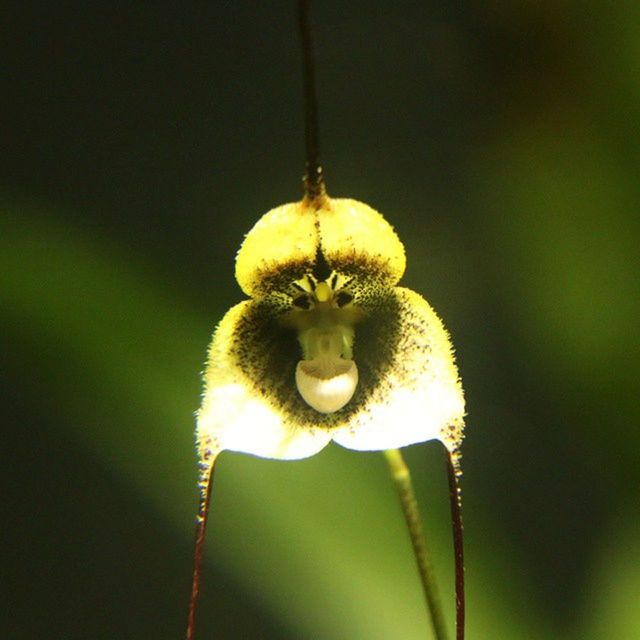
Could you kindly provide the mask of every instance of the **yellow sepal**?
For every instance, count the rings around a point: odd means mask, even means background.
[[[280,206],[264,214],[247,235],[236,257],[236,279],[244,292],[251,297],[261,297],[314,270],[320,253],[330,269],[364,278],[370,277],[387,285],[394,285],[400,280],[405,268],[404,247],[392,227],[381,214],[362,202],[350,199],[332,199],[325,196],[320,202],[305,200]]]
[[[267,458],[296,459],[314,455],[330,441],[330,434],[328,430],[307,425],[303,427],[284,413],[272,394],[259,392],[257,388],[259,383],[252,375],[251,362],[238,354],[237,341],[242,330],[241,325],[251,313],[254,302],[246,301],[231,308],[217,327],[210,346],[204,378],[205,386],[201,407],[197,416],[197,442],[200,456],[203,460],[209,450],[219,451],[224,450],[239,451]],[[291,382],[292,393],[296,393],[293,376]]]
[[[360,261],[366,264],[375,265],[376,270],[384,272],[384,278],[389,285],[397,284],[404,272],[406,263],[403,245],[391,226],[381,214],[366,204],[352,199],[328,199],[327,204],[318,211],[318,218],[322,251],[328,263],[332,266],[349,262],[356,263]]]
[[[253,297],[261,294],[263,281],[272,274],[286,268],[298,269],[302,273],[312,268],[317,253],[318,241],[317,218],[314,210],[303,201],[283,205],[271,210],[262,216],[247,235],[237,255],[235,274],[239,285],[246,294]]]

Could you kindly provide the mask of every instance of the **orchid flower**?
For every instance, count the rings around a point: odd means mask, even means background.
[[[347,448],[364,451],[393,449],[437,438],[455,453],[463,435],[464,397],[449,337],[440,319],[428,303],[415,291],[397,286],[406,266],[403,244],[383,216],[365,204],[351,199],[334,199],[324,196],[281,206],[266,213],[246,236],[236,258],[236,280],[249,299],[231,308],[219,324],[210,347],[205,376],[205,390],[197,421],[197,437],[200,459],[205,463],[224,449],[270,458],[297,459],[314,455],[332,440]]]
[[[464,629],[461,527],[456,476],[459,472],[459,446],[463,436],[464,397],[448,333],[429,303],[413,290],[397,286],[405,268],[405,249],[391,226],[377,211],[357,200],[328,198],[322,185],[321,193],[276,208],[263,215],[246,237],[236,257],[236,280],[249,299],[229,309],[216,329],[209,349],[202,403],[197,418],[197,444],[201,470],[200,481],[201,494],[194,574],[187,638],[192,638],[212,474],[218,454],[226,450],[285,460],[314,456],[332,440],[347,448],[363,451],[386,450],[405,512],[437,638],[445,637],[441,610],[436,596],[408,471],[396,448],[436,439],[448,449],[456,553],[457,629]]]
[[[328,197],[318,156],[314,77],[308,17],[308,0],[298,0],[303,49],[307,159],[304,199],[265,212],[247,235],[236,257],[235,277],[247,299],[228,310],[216,329],[208,353],[201,407],[198,412],[196,437],[200,468],[200,497],[192,589],[186,639],[193,638],[206,524],[215,462],[222,451],[242,452],[266,458],[289,460],[313,456],[332,441],[347,448],[362,451],[385,451],[404,511],[437,639],[446,637],[410,476],[398,448],[435,439],[447,448],[456,566],[456,639],[464,638],[464,590],[459,487],[459,447],[463,437],[464,397],[449,335],[432,307],[417,292],[398,286],[406,265],[404,247],[390,224],[373,208],[357,200]]]

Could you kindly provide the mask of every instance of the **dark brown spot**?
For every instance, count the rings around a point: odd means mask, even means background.
[[[307,310],[311,308],[311,303],[307,294],[303,294],[295,298],[292,303],[295,306],[302,309]]]
[[[316,254],[316,258],[314,267],[312,272],[318,282],[326,281],[331,275],[332,270],[327,262],[325,257],[319,245]]]
[[[349,303],[353,300],[353,295],[345,291],[341,291],[337,293],[335,300],[338,307],[342,307]]]

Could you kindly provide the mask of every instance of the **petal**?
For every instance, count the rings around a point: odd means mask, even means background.
[[[288,349],[286,329],[279,329],[274,319],[277,314],[277,307],[247,301],[234,306],[225,316],[215,332],[209,353],[205,376],[205,389],[197,420],[197,436],[201,458],[206,455],[207,450],[232,450],[270,458],[297,459],[314,455],[328,443],[331,437],[328,429],[311,424],[306,420],[296,421],[283,407],[288,396],[296,396],[294,404],[305,404],[297,395],[294,379],[294,368],[286,374],[290,392],[282,391],[282,378],[278,373],[289,358],[289,354],[278,351]],[[298,347],[292,334],[293,348],[291,358],[299,359]]]
[[[464,399],[449,337],[442,323],[430,305],[418,293],[402,288],[395,288],[384,307],[370,312],[373,327],[378,319],[386,329],[383,333],[376,329],[376,343],[368,345],[356,336],[353,356],[361,370],[367,365],[368,349],[374,350],[371,356],[377,358],[371,377],[372,381],[365,390],[357,412],[351,415],[347,425],[333,430],[333,440],[347,448],[359,450],[379,450],[399,447],[438,438],[452,451],[458,448],[463,436]]]

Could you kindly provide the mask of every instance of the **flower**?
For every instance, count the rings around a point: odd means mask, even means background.
[[[441,440],[451,452],[456,452],[463,435],[464,397],[448,334],[432,307],[418,294],[397,284],[405,270],[405,253],[401,241],[383,216],[364,203],[349,199],[332,199],[325,195],[281,206],[266,213],[246,236],[236,258],[236,280],[249,298],[230,309],[216,328],[209,350],[202,404],[197,417],[197,441],[202,466],[224,449],[270,458],[297,459],[316,454],[332,440],[354,450],[383,450],[435,439]]]

